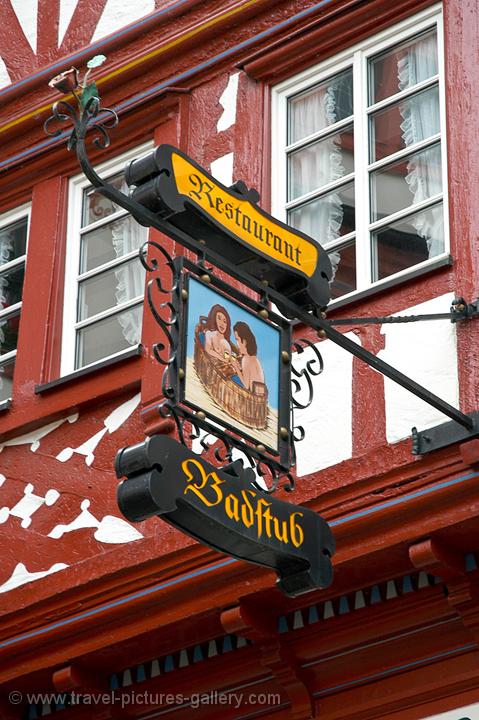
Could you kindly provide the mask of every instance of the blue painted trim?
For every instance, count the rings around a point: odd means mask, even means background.
[[[141,591],[78,615],[22,635],[0,642],[0,648],[9,646],[24,640],[44,634],[53,629],[69,625],[78,621],[98,614],[109,609],[127,604],[136,599],[150,595],[172,586],[176,585],[218,569],[234,564],[238,561],[233,557],[206,568],[198,570]],[[346,516],[336,521],[329,522],[330,526],[342,524],[348,521],[369,515],[389,507],[395,506],[417,497],[429,494],[474,478],[479,477],[479,473],[472,473],[439,484],[383,503],[375,507]]]
[[[177,84],[210,67],[216,63],[229,57],[280,30],[301,19],[306,17],[322,7],[335,0],[322,0],[310,8],[306,9],[275,25],[228,49],[190,69],[172,77],[164,81],[118,105],[113,108],[116,112],[120,112],[157,93],[169,86]],[[0,169],[13,163],[18,160],[31,156],[50,145],[58,144],[69,136],[70,132],[65,132],[52,139],[38,144],[5,160],[0,163]],[[67,65],[66,61],[62,61],[62,66]],[[72,60],[77,56],[71,56]]]
[[[377,679],[391,675],[395,673],[415,667],[427,664],[436,660],[465,652],[469,650],[477,649],[476,643],[469,643],[469,644],[425,658],[401,665],[351,681],[327,688],[313,693],[313,697],[320,697],[331,693],[335,691],[341,690]]]
[[[233,557],[216,564],[167,581],[112,602],[106,604],[82,613],[72,618],[67,619],[21,635],[2,642],[0,642],[0,648],[7,647],[23,640],[42,635],[52,630],[98,614],[104,611],[112,608],[121,606],[139,598],[148,596],[167,588],[197,577],[210,573],[210,572],[230,565],[237,562]]]
[[[137,21],[127,25],[121,29],[104,39],[100,40],[84,49],[73,54],[65,57],[52,65],[2,89],[0,92],[0,96],[22,86],[33,78],[38,78],[51,76],[52,71],[66,67],[70,62],[88,55],[95,54],[100,50],[105,49],[109,44],[135,28],[140,28],[148,21],[149,23],[154,16],[159,18],[168,12],[184,5],[188,5],[189,0],[180,0],[167,7],[149,14]]]
[[[422,489],[401,497],[390,500],[370,508],[365,509],[339,519],[327,523],[332,527],[336,526],[370,515],[387,508],[395,506],[416,498],[424,496],[461,483],[470,479],[479,477],[479,473],[470,473],[470,474],[446,481],[430,487]]]

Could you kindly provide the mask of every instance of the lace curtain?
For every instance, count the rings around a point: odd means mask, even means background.
[[[12,256],[14,237],[13,231],[7,229],[2,231],[0,241],[0,265],[4,264],[10,260]],[[0,309],[4,309],[8,302],[8,278],[4,275],[0,275]],[[7,392],[11,386],[11,380],[3,377],[4,369],[0,368],[0,395],[2,398],[8,394]],[[5,341],[5,334],[4,329],[8,322],[5,320],[0,323],[0,354],[4,352],[3,348]]]
[[[314,186],[319,187],[339,179],[344,175],[341,147],[332,138],[321,141],[318,146],[313,146],[298,153],[292,169],[296,197],[311,189],[311,178],[314,178]],[[299,229],[319,241],[323,246],[338,238],[343,219],[343,209],[340,196],[336,193],[331,193],[321,201],[313,202],[301,208]],[[295,137],[305,137],[316,131],[318,127],[326,127],[336,122],[336,100],[335,85],[331,84],[320,88],[315,93],[305,97],[295,108]],[[333,279],[339,263],[340,257],[339,253],[332,253],[330,257],[333,267]]]
[[[0,266],[11,260],[12,256],[14,237],[14,231],[6,229],[2,231],[0,241]],[[8,277],[3,273],[0,277],[0,309],[4,309],[8,302]],[[3,345],[5,340],[4,327],[6,323],[0,323],[0,355],[3,351]]]
[[[407,98],[399,107],[402,120],[400,125],[404,142],[407,147],[431,136],[439,131],[439,111],[436,94],[431,92],[422,92]],[[437,39],[434,34],[419,40],[408,48],[404,56],[398,60],[397,67],[400,91],[437,74]],[[408,162],[406,181],[413,196],[414,203],[418,203],[442,191],[441,162],[436,160],[436,153],[430,151],[412,156]],[[443,252],[442,210],[436,206],[420,213],[412,222],[418,234],[426,240],[430,258]],[[439,147],[436,152],[441,153]]]
[[[119,266],[115,271],[116,282],[115,295],[118,305],[144,294],[144,271],[139,261],[132,261]],[[134,221],[132,217],[126,216],[111,225],[114,250],[118,259],[129,253],[138,249],[144,241],[144,228]],[[118,319],[124,338],[130,346],[140,343],[141,333],[141,324],[142,314],[137,306],[118,315]]]

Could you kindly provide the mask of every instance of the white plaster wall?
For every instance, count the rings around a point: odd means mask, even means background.
[[[7,70],[4,62],[2,58],[0,56],[0,88],[2,88],[6,86],[11,84],[11,80]]]
[[[218,121],[217,126],[217,131],[220,132],[225,130],[232,126],[236,120],[237,93],[238,89],[239,72],[231,75],[229,78],[227,86],[220,97],[219,102],[223,108],[223,112]]]
[[[304,440],[296,444],[297,462],[297,477],[307,475],[338,463],[351,457],[352,453],[352,380],[353,356],[327,340],[317,344],[324,362],[323,374],[313,378],[314,398],[310,407],[305,410],[296,410],[294,416],[294,424],[303,426],[306,433]],[[314,352],[308,349],[301,355],[293,355],[293,364],[299,369],[309,360],[314,357]],[[346,333],[346,336],[354,341],[359,342],[357,336],[352,333]],[[305,397],[298,396],[299,401]]]
[[[155,0],[135,0],[135,2],[127,2],[124,0],[108,0],[104,10],[92,38],[92,43],[141,18],[155,10]]]
[[[56,563],[46,570],[37,572],[30,572],[23,563],[18,563],[9,579],[0,585],[0,593],[8,592],[18,587],[69,567],[69,566],[63,563]]]
[[[37,42],[37,26],[38,0],[10,0],[11,5],[16,14],[24,33],[34,52],[36,54]]]
[[[385,336],[386,342],[384,350],[379,352],[378,356],[454,406],[458,408],[459,396],[457,360],[456,326],[448,320],[441,320],[393,325],[383,325],[381,331]],[[394,443],[411,435],[411,429],[414,425],[420,430],[445,422],[448,418],[389,379],[385,378],[386,435],[389,443]],[[448,294],[397,313],[399,315],[448,312],[454,297]]]
[[[233,181],[233,166],[234,154],[230,152],[211,162],[211,175],[225,186],[230,186]]]
[[[60,46],[63,40],[69,24],[78,3],[78,0],[60,0],[59,18],[58,37],[58,46]]]

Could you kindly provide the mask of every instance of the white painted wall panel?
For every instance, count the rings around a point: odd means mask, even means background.
[[[135,2],[125,2],[125,0],[108,0],[92,39],[92,43],[147,15],[154,11],[155,7],[155,0],[135,0]]]
[[[296,444],[297,460],[297,476],[303,476],[336,464],[351,457],[352,453],[352,380],[353,356],[327,340],[316,344],[324,360],[324,371],[320,376],[313,378],[314,390],[313,404],[305,410],[295,410],[294,425],[302,425],[306,432],[305,440]],[[293,355],[293,363],[299,369],[314,356],[312,350],[306,350],[301,356]],[[359,343],[357,336],[352,333],[346,333],[347,337]]]
[[[60,3],[59,17],[58,38],[58,46],[60,46],[63,40],[69,24],[78,3],[78,0],[61,0]]]
[[[11,80],[4,62],[2,58],[0,56],[0,88],[2,88],[11,84]]]
[[[37,26],[38,4],[38,0],[10,0],[11,5],[22,27],[24,33],[34,52],[36,54],[37,42]]]
[[[455,325],[448,320],[392,325],[383,325],[381,332],[386,336],[386,348],[377,355],[386,361],[454,406],[458,408],[459,396],[457,360],[457,349]],[[385,377],[386,435],[389,443],[393,443],[410,436],[412,427],[416,426],[420,430],[445,422],[448,418],[395,383]],[[397,313],[401,315],[411,315],[449,311],[454,296],[447,294]]]
[[[230,152],[211,162],[211,174],[221,183],[226,186],[230,186],[233,181],[233,170],[234,154]]]

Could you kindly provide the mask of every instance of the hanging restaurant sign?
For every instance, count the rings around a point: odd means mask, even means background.
[[[315,240],[279,221],[258,207],[259,196],[255,190],[248,190],[243,182],[239,182],[229,188],[221,184],[185,154],[170,145],[161,145],[147,156],[130,162],[125,169],[125,179],[131,190],[131,198],[203,244],[210,250],[257,279],[264,281],[300,306],[307,307],[326,306],[330,298],[329,282],[332,273],[328,255]]]
[[[252,482],[254,475],[252,468],[244,469],[242,460],[237,460],[222,468],[215,467],[180,443],[166,435],[156,435],[139,444],[124,448],[117,454],[115,467],[118,478],[127,477],[119,484],[117,496],[119,508],[128,520],[135,522],[157,515],[175,527],[214,549],[240,559],[271,568],[276,571],[280,588],[288,595],[295,596],[311,589],[328,587],[332,579],[331,556],[335,549],[333,536],[327,523],[315,512],[303,506],[291,504],[261,492]]]

